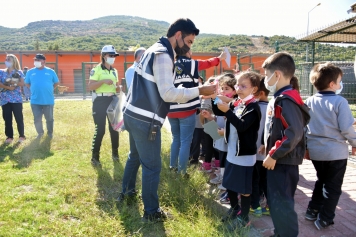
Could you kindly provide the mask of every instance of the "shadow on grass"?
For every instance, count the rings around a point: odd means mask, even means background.
[[[103,211],[113,217],[120,218],[123,225],[126,231],[126,235],[131,236],[139,235],[146,237],[151,237],[166,236],[164,227],[163,223],[149,224],[145,224],[141,223],[141,219],[140,210],[141,200],[137,199],[136,201],[129,202],[125,201],[121,203],[117,202],[117,199],[121,190],[122,179],[123,175],[123,169],[122,160],[119,162],[114,162],[113,177],[110,175],[109,171],[105,167],[96,169],[97,173],[97,186],[98,196],[96,201],[96,205]]]
[[[31,142],[26,141],[23,145],[24,147],[21,149],[19,153],[14,153],[15,149],[19,147],[19,146],[23,144],[16,143],[18,144],[14,145],[12,149],[9,148],[9,153],[8,153],[10,160],[11,160],[16,163],[12,167],[20,169],[29,167],[34,159],[45,159],[51,156],[54,154],[51,150],[51,138],[47,137],[43,138],[45,139],[36,139],[29,141]]]

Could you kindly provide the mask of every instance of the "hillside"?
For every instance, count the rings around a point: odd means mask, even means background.
[[[0,26],[0,50],[100,50],[104,44],[112,44],[119,50],[128,50],[129,47],[139,44],[144,47],[148,47],[157,40],[160,36],[165,35],[170,23],[131,16],[107,16],[87,21],[51,21],[49,20],[29,23],[26,27],[15,29]],[[286,36],[274,36],[270,37],[262,36],[232,35],[201,34],[197,37],[192,50],[195,52],[219,52],[223,46],[229,46],[232,53],[271,53],[275,52],[275,42],[278,41],[280,51],[284,50],[293,54],[297,60],[303,60],[305,56],[306,43],[298,43],[295,38]],[[356,46],[347,48],[337,46],[321,44],[316,44],[316,56],[318,60],[354,60]]]

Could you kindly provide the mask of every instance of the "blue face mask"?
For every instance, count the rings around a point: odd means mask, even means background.
[[[340,89],[336,90],[335,93],[336,94],[340,94],[343,88],[343,85],[341,80],[340,85]]]

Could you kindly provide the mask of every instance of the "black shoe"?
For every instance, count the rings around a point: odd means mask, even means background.
[[[101,164],[99,160],[99,154],[98,152],[94,152],[92,153],[91,164],[95,167],[101,167]]]
[[[95,167],[102,167],[101,163],[100,162],[100,161],[94,158],[91,159],[91,164]]]
[[[135,189],[135,191],[125,194],[121,192],[119,195],[119,196],[116,200],[117,202],[122,203],[123,203],[125,199],[128,205],[129,204],[137,202],[138,198],[138,193]]]
[[[191,159],[189,162],[190,165],[195,165],[199,164],[199,160],[197,159]]]
[[[222,218],[221,221],[224,222],[225,222],[236,219],[239,214],[240,214],[240,210],[235,210],[232,208],[230,208],[227,212]]]
[[[330,222],[321,220],[319,214],[318,215],[317,219],[314,223],[317,229],[320,230],[321,230],[328,227],[329,226],[334,224],[334,222],[332,221]]]
[[[191,176],[187,173],[183,174],[182,173],[182,178],[185,179],[189,179],[190,177]]]
[[[318,215],[319,211],[315,209],[310,209],[312,208],[308,207],[305,215],[305,219],[312,221],[316,220]]]
[[[171,172],[173,172],[177,173],[178,172],[178,168],[174,167],[171,167],[169,168]]]
[[[142,218],[142,222],[146,222],[145,223],[149,222],[153,222],[153,223],[157,222],[161,222],[165,220],[166,219],[168,214],[161,210],[163,209],[159,208],[158,208],[157,212],[156,212],[152,214],[148,214],[145,212]]]
[[[119,157],[118,152],[113,152],[112,155],[112,160],[115,162],[119,162]]]

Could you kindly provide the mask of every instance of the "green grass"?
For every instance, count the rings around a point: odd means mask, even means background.
[[[120,163],[114,165],[111,159],[111,148],[108,130],[103,140],[101,158],[103,166],[102,170],[95,170],[90,164],[91,150],[91,142],[94,129],[91,113],[91,101],[57,101],[54,110],[55,121],[54,138],[51,142],[45,137],[40,141],[35,140],[36,134],[33,123],[33,118],[29,103],[24,104],[25,132],[27,138],[26,142],[20,145],[11,144],[7,146],[0,142],[0,236],[155,236],[237,236],[239,233],[228,233],[220,221],[221,216],[225,210],[214,200],[217,194],[207,183],[208,177],[196,170],[190,169],[191,178],[188,180],[168,171],[169,163],[169,151],[171,135],[164,131],[162,138],[162,157],[163,165],[159,190],[160,204],[162,208],[172,214],[173,218],[163,223],[151,224],[141,224],[140,217],[143,212],[143,205],[141,201],[131,205],[126,204],[118,205],[115,201],[120,191],[124,168],[129,148],[127,131],[120,133]],[[137,189],[141,188],[141,173],[138,174]],[[14,121],[15,135],[15,141],[17,138],[16,123]],[[4,121],[0,121],[0,127],[3,128]],[[5,140],[4,133],[0,139]],[[239,235],[245,235],[247,230]]]

